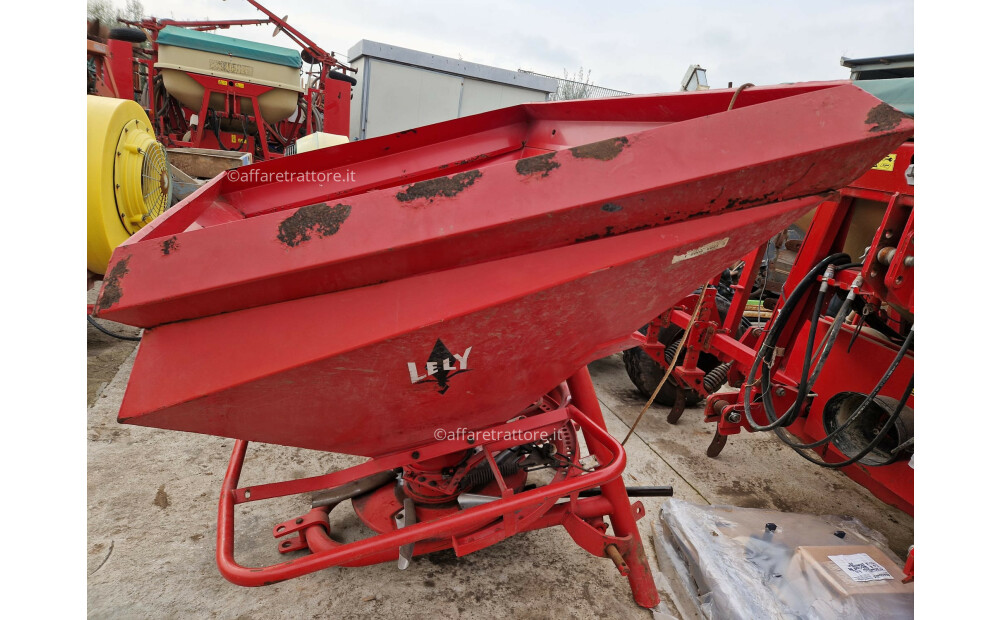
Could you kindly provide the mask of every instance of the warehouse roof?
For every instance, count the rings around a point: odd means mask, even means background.
[[[859,80],[903,78],[914,78],[914,53],[904,54],[850,59],[845,57],[841,57],[841,65],[852,70],[851,80]]]

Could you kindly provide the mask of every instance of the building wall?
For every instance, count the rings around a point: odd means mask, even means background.
[[[364,41],[352,48],[351,65],[359,70],[355,76],[359,81],[352,94],[350,136],[352,140],[375,137],[425,125],[528,102],[546,101],[549,83],[526,78],[524,74],[435,56],[401,48]],[[365,54],[366,47],[388,58]],[[527,83],[505,83],[519,80]]]

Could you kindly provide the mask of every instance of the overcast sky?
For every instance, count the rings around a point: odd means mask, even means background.
[[[562,78],[564,69],[574,74],[581,67],[590,70],[592,84],[634,93],[677,91],[686,68],[696,63],[707,69],[711,87],[752,82],[758,85],[807,80],[846,79],[850,72],[839,65],[840,57],[862,57],[914,52],[913,2],[903,0],[756,2],[734,0],[693,2],[603,1],[529,2],[525,0],[483,2],[448,0],[431,1],[341,0],[310,2],[303,0],[262,0],[263,5],[280,16],[289,15],[289,22],[323,48],[344,54],[359,40],[366,39],[509,69],[528,69]],[[242,0],[142,0],[148,15],[178,19],[249,19],[261,14]],[[231,36],[295,47],[283,34],[271,39],[271,27],[241,27],[223,33]]]

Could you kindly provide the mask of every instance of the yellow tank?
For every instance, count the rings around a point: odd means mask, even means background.
[[[153,129],[143,109],[134,101],[94,96],[87,96],[87,269],[98,274],[105,274],[113,249],[169,207],[171,198],[171,180],[165,149],[156,139]]]

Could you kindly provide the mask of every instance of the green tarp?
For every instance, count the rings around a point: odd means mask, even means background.
[[[297,68],[301,67],[302,61],[298,51],[277,46],[253,42],[219,35],[172,26],[167,26],[160,31],[156,41],[160,45],[167,45],[242,58]]]
[[[897,78],[895,79],[863,80],[853,81],[855,85],[908,115],[914,116],[914,78]]]

